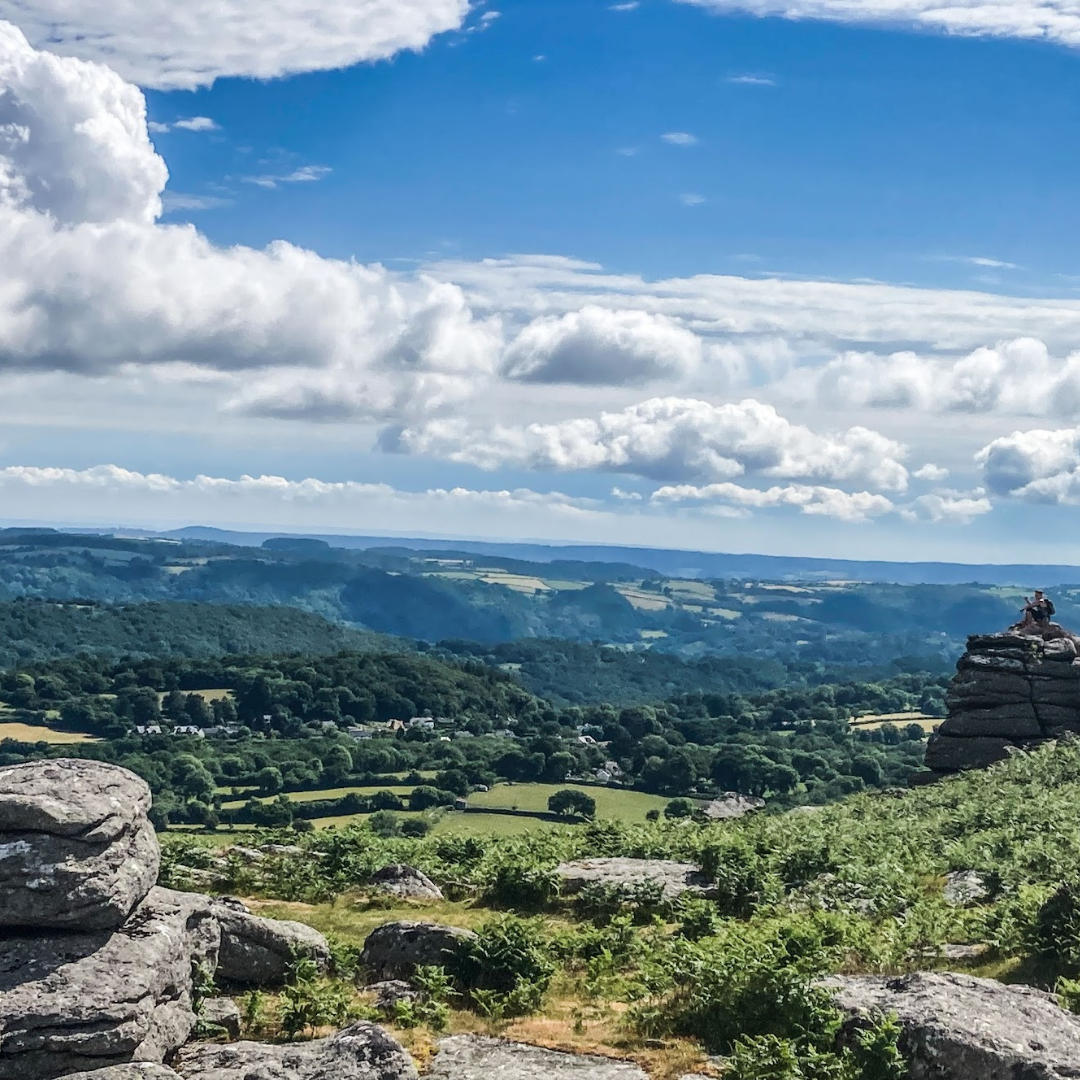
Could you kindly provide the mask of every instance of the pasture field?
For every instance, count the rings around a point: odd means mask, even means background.
[[[585,793],[596,801],[598,818],[634,822],[644,821],[646,813],[652,809],[663,810],[669,800],[663,797],[630,790],[565,783],[561,784],[499,784],[487,792],[475,792],[467,799],[472,810],[484,809],[513,810],[530,813],[547,813],[549,797],[559,790],[569,789]]]
[[[851,726],[864,730],[875,730],[888,723],[893,724],[898,727],[902,727],[912,723],[917,723],[928,733],[943,722],[943,717],[930,717],[918,712],[901,712],[895,713],[869,715],[852,719]]]
[[[232,696],[234,692],[231,688],[210,688],[212,689],[190,690],[182,690],[181,693],[185,695],[191,693],[203,698],[208,703],[218,700],[222,700]],[[163,702],[167,695],[163,692],[159,692],[159,700]]]
[[[99,741],[93,736],[83,733],[57,731],[47,727],[15,722],[0,723],[0,740],[13,739],[28,743],[43,742],[56,745],[94,742]]]

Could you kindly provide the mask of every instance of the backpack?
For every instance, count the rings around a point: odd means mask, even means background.
[[[1048,615],[1052,617],[1056,614],[1056,610],[1052,601],[1047,598],[1044,599],[1045,609]]]

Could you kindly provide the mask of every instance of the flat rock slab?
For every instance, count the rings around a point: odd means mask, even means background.
[[[267,919],[253,914],[241,901],[225,898],[211,902],[213,913],[221,927],[221,940],[217,976],[221,983],[237,987],[273,988],[282,985],[297,958],[311,959],[321,971],[329,967],[330,951],[328,943],[321,933],[302,923],[284,920]]]
[[[898,977],[859,976],[830,979],[824,984],[833,990],[838,1006],[850,1016],[849,1026],[855,1027],[874,1015],[896,1014],[902,1029],[900,1048],[909,1064],[912,1080],[1074,1080],[1080,1076],[1080,1017],[1061,1009],[1050,994],[1025,986],[1011,986],[957,973],[920,973]]]
[[[370,983],[375,983],[409,978],[419,966],[445,966],[463,946],[476,938],[476,934],[466,929],[439,924],[405,920],[386,923],[372,931],[366,940],[359,959],[359,967]]]
[[[665,899],[673,900],[687,892],[707,896],[716,887],[697,865],[681,862],[624,858],[600,858],[563,863],[556,870],[562,879],[564,893],[573,895],[591,884],[601,884],[621,889],[629,892],[644,883],[656,883],[662,886]]]
[[[156,882],[160,860],[158,841],[147,816],[152,801],[148,784],[127,769],[92,761],[62,759],[25,763],[0,769],[0,928],[25,928],[90,930],[118,928]]]
[[[384,1029],[369,1023],[358,1023],[327,1039],[282,1045],[243,1042],[226,1045],[193,1044],[183,1048],[173,1066],[184,1080],[416,1080],[417,1072],[407,1052]]]
[[[647,1080],[647,1074],[634,1064],[591,1055],[576,1055],[493,1038],[465,1035],[441,1039],[431,1070],[425,1074],[426,1080],[570,1080]]]
[[[192,969],[198,963],[212,970],[217,958],[219,928],[206,897],[154,888],[119,931],[10,937],[0,941],[0,1080],[45,1080],[84,1070],[139,1061],[160,1062],[188,1039],[195,1022],[191,999]]]

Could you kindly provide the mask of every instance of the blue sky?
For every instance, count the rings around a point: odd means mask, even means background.
[[[437,39],[424,53],[400,56],[390,63],[263,83],[226,79],[207,92],[150,95],[153,118],[209,114],[225,129],[213,139],[176,131],[161,141],[177,190],[207,194],[252,170],[257,159],[332,167],[316,194],[303,185],[241,192],[225,213],[199,215],[198,224],[217,241],[261,245],[273,236],[287,238],[331,256],[388,261],[448,252],[469,260],[509,252],[560,252],[649,276],[767,271],[934,284],[1069,290],[1071,283],[1056,277],[1078,271],[1068,240],[1080,226],[1075,184],[1078,163],[1077,56],[1060,46],[714,14],[658,0],[621,12],[593,0],[510,0],[485,32]],[[1022,265],[1009,275],[944,259],[969,254]],[[661,141],[667,132],[688,132],[700,141],[689,148]],[[705,201],[688,208],[680,198],[689,193]]]
[[[1000,560],[1074,558],[1060,543],[1080,520],[1080,269],[1076,265],[1080,8],[1074,0],[970,0],[945,11],[963,36],[920,0],[805,0],[794,20],[778,0],[511,1],[469,6],[465,0],[329,0],[318,24],[299,0],[193,0],[185,19],[162,0],[131,9],[0,0],[0,518],[93,523],[223,525],[649,544],[798,554]]]

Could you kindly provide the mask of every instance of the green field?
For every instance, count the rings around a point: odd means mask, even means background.
[[[472,810],[484,809],[517,810],[527,813],[547,812],[549,796],[560,790],[569,789],[585,793],[596,800],[598,818],[632,822],[645,820],[646,813],[652,809],[663,810],[669,800],[664,797],[615,788],[587,786],[568,784],[500,784],[488,791],[470,794],[468,801]]]

